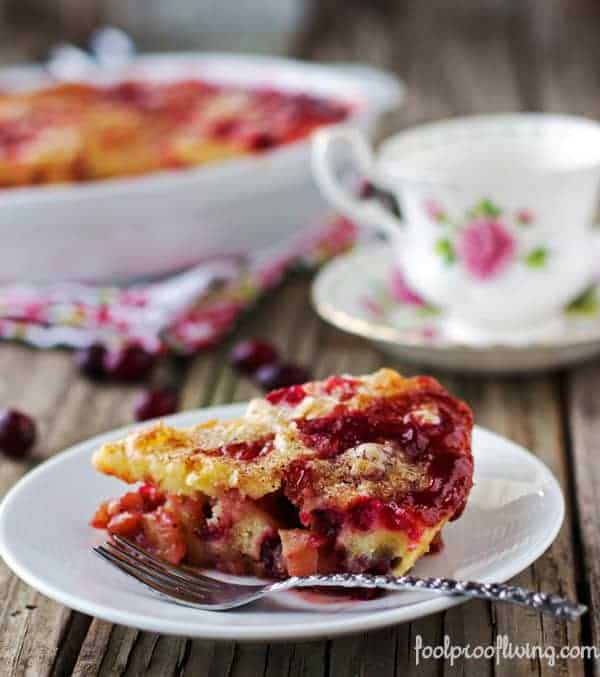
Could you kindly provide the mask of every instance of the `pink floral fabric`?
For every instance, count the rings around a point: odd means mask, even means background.
[[[500,220],[487,217],[479,217],[466,226],[462,232],[457,244],[457,252],[467,271],[472,275],[482,280],[487,280],[499,274],[513,259],[516,249],[516,241],[504,226]]]
[[[327,223],[292,241],[254,256],[242,258],[226,257],[216,258],[163,281],[124,288],[72,283],[37,285],[8,284],[0,287],[0,339],[20,340],[40,348],[59,346],[80,347],[97,342],[112,346],[134,341],[152,352],[171,352],[191,354],[214,345],[232,330],[241,314],[249,310],[263,294],[277,286],[286,272],[297,266],[314,266],[353,246],[357,233],[356,225],[344,218],[336,217]]]

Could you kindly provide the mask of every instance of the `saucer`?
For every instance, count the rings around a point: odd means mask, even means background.
[[[316,277],[312,291],[313,306],[323,318],[338,328],[373,341],[383,350],[403,360],[461,372],[514,373],[559,368],[600,354],[600,293],[596,285],[592,287],[564,308],[563,314],[548,324],[544,331],[520,332],[513,342],[509,336],[465,331],[459,332],[442,310],[428,305],[405,285],[399,273],[394,268],[392,251],[387,245],[378,244],[362,247],[327,264]]]

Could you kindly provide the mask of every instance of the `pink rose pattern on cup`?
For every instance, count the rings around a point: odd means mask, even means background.
[[[513,264],[520,263],[534,269],[543,268],[548,263],[549,251],[547,247],[541,245],[520,253],[518,231],[531,225],[535,220],[533,212],[526,208],[519,209],[513,215],[507,214],[489,199],[484,199],[468,210],[463,220],[458,223],[452,221],[441,204],[431,198],[424,201],[423,207],[429,218],[438,224],[443,231],[435,244],[436,251],[447,265],[461,264],[470,276],[483,282],[488,281],[502,274]]]
[[[399,303],[416,306],[424,306],[425,302],[419,294],[409,287],[401,271],[395,267],[394,267],[391,273],[389,281],[389,293],[392,298]]]
[[[487,217],[481,217],[472,221],[462,230],[456,245],[457,255],[471,275],[482,280],[490,279],[501,273],[513,259],[516,251],[516,240],[507,230],[500,221]]]

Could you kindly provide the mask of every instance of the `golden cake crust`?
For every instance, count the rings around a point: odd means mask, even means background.
[[[444,391],[433,379],[418,377],[405,379],[392,369],[381,369],[373,374],[360,377],[336,377],[319,382],[310,382],[302,386],[306,394],[299,403],[271,402],[267,399],[257,399],[250,402],[245,417],[228,421],[211,421],[183,429],[176,429],[161,423],[130,433],[124,440],[103,445],[93,456],[93,464],[100,472],[118,477],[129,483],[150,481],[165,491],[185,495],[194,495],[197,491],[213,497],[220,492],[235,489],[242,495],[257,499],[280,488],[285,470],[295,459],[315,457],[315,450],[305,444],[295,421],[299,419],[312,420],[330,415],[342,405],[349,412],[365,410],[380,398],[392,398],[409,393]],[[417,488],[426,481],[418,463],[408,463],[398,448],[370,443],[348,449],[336,459],[315,459],[312,465],[318,472],[320,490],[342,506],[357,495],[372,495],[383,498],[390,498],[399,492]],[[264,439],[274,434],[268,451],[248,460],[241,459],[216,452],[224,445]],[[435,419],[434,404],[416,400],[408,415],[420,420]]]
[[[403,378],[393,370],[384,369],[362,377],[338,376],[268,393],[265,398],[253,400],[242,417],[225,421],[213,420],[180,430],[158,422],[129,434],[125,439],[103,445],[92,457],[96,469],[130,483],[145,482],[140,495],[127,494],[116,508],[109,502],[100,508],[97,526],[111,528],[113,517],[121,530],[131,523],[145,542],[158,543],[165,538],[161,525],[166,518],[178,536],[168,540],[167,556],[181,556],[186,550],[196,561],[226,568],[234,563],[251,571],[266,571],[275,575],[337,570],[405,572],[426,552],[445,523],[460,514],[471,487],[473,469],[470,445],[472,418],[468,406],[450,396],[435,380],[428,377]],[[154,509],[154,491],[162,492],[164,502]],[[283,546],[283,556],[275,553]]]

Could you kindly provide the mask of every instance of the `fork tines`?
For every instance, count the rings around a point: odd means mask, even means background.
[[[94,548],[96,553],[121,570],[152,589],[180,603],[196,606],[210,604],[213,592],[220,588],[222,584],[218,581],[199,574],[193,575],[180,567],[176,567],[158,559],[148,552],[130,541],[118,535],[114,535],[112,540]]]

